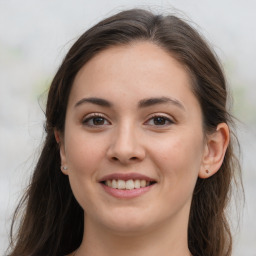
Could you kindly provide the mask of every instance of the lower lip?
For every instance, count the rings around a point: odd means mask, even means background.
[[[144,194],[150,190],[155,184],[142,188],[133,189],[129,190],[117,189],[112,188],[103,184],[101,184],[105,191],[112,196],[118,198],[128,199],[138,197]]]

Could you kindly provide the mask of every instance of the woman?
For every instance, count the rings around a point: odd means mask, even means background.
[[[104,20],[85,32],[71,48],[54,78],[49,91],[46,113],[46,137],[42,152],[34,172],[29,188],[20,205],[27,205],[10,255],[73,255],[80,256],[101,255],[171,255],[216,256],[231,255],[232,239],[225,212],[229,197],[231,183],[236,172],[240,170],[233,151],[233,136],[231,130],[232,119],[227,109],[227,91],[224,76],[215,56],[198,33],[185,22],[174,16],[164,16],[156,15],[144,10],[133,9],[125,11]]]

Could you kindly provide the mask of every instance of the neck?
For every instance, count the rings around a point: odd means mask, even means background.
[[[171,227],[165,223],[157,225],[157,227],[138,232],[118,232],[104,228],[103,228],[85,219],[84,237],[81,245],[76,255],[77,256],[115,256],[119,255],[126,256],[130,255],[137,256],[145,256],[143,255],[152,256],[158,255],[179,256],[189,256],[191,255],[188,248],[187,239],[187,223],[181,223],[177,220],[170,224]]]

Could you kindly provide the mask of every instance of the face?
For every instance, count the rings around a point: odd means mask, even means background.
[[[85,223],[104,229],[120,232],[148,231],[161,226],[175,226],[179,229],[186,228],[193,191],[199,172],[202,168],[202,161],[205,149],[201,110],[198,102],[191,90],[191,81],[184,67],[162,49],[150,42],[139,42],[126,46],[116,46],[100,53],[88,62],[78,73],[73,84],[68,103],[65,126],[65,131],[62,138],[61,149],[61,163],[69,168],[62,171],[68,175],[73,193],[85,212]]]

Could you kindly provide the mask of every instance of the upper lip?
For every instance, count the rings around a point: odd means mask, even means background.
[[[126,181],[131,179],[134,180],[141,180],[152,181],[156,181],[156,180],[145,175],[138,173],[114,173],[105,176],[99,179],[99,182],[102,182],[108,180],[122,180]]]

